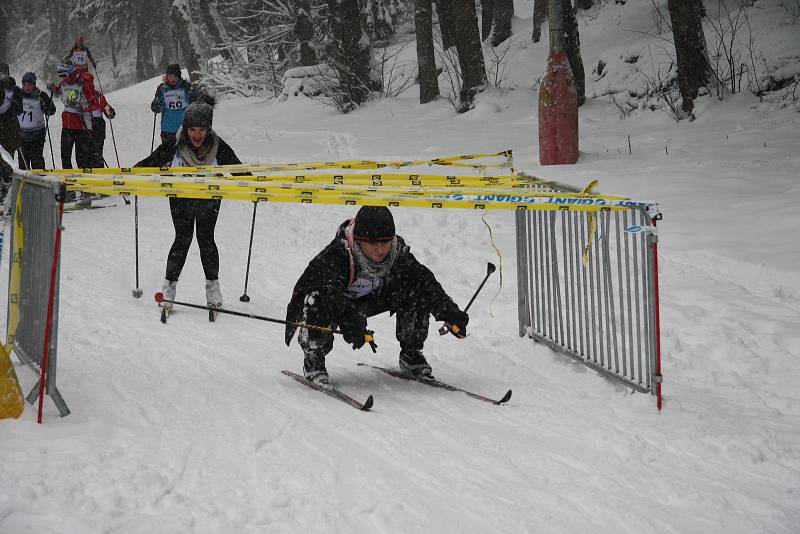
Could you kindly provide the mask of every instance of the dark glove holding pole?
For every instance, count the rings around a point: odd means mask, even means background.
[[[449,310],[438,318],[444,320],[445,324],[440,329],[440,334],[443,335],[448,332],[452,333],[455,337],[462,339],[466,337],[467,333],[466,328],[469,321],[469,317],[467,313],[455,307],[453,310]]]
[[[374,343],[373,332],[366,329],[367,323],[366,319],[361,313],[353,313],[350,317],[346,318],[339,326],[340,331],[345,341],[352,346],[354,350],[362,348],[368,342],[375,353],[377,345]]]

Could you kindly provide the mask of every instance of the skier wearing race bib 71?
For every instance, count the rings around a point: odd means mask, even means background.
[[[45,169],[45,163],[43,155],[44,146],[46,139],[46,116],[51,116],[55,114],[56,108],[51,98],[45,93],[39,90],[36,85],[37,79],[33,72],[26,72],[22,78],[22,112],[18,115],[18,119],[22,135],[22,143],[19,157],[20,167],[24,169]]]
[[[182,123],[185,111],[189,104],[196,99],[190,83],[182,78],[180,64],[170,64],[167,68],[163,81],[156,90],[155,96],[151,104],[151,112],[156,113],[161,113],[161,138],[162,142],[175,139],[176,133]]]

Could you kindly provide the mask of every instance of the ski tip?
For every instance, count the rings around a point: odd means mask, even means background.
[[[512,390],[509,389],[503,397],[499,400],[493,404],[497,405],[503,404],[509,401],[512,395]]]
[[[369,395],[363,405],[362,411],[368,411],[372,408],[373,404],[373,396]]]
[[[164,299],[164,296],[162,292],[157,292],[154,297],[156,302],[160,304],[163,303]]]

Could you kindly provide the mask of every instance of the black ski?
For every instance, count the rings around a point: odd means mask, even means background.
[[[300,375],[287,370],[282,370],[282,373],[292,378],[298,382],[310,388],[317,390],[341,401],[361,411],[369,411],[373,405],[373,398],[370,394],[364,403],[362,403],[331,386],[325,387],[312,382]]]
[[[512,394],[512,390],[508,390],[504,396],[498,400],[486,397],[466,390],[440,381],[432,377],[428,378],[421,378],[408,373],[403,372],[399,370],[387,368],[359,362],[358,365],[372,368],[394,377],[406,380],[415,381],[434,387],[444,389],[450,391],[456,391],[461,392],[471,397],[479,400],[497,405],[503,404],[509,401]]]

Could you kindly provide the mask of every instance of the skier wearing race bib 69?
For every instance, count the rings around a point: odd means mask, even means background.
[[[180,64],[171,64],[167,67],[163,81],[156,90],[155,96],[151,104],[151,112],[156,113],[161,113],[161,138],[162,142],[175,139],[176,133],[182,123],[185,111],[189,104],[196,99],[190,83],[182,78]]]
[[[22,112],[18,115],[18,119],[22,135],[22,144],[20,150],[19,160],[20,168],[27,169],[45,169],[45,164],[43,153],[46,138],[46,116],[51,116],[55,114],[56,108],[51,98],[36,86],[37,78],[34,72],[26,72],[22,78]]]

